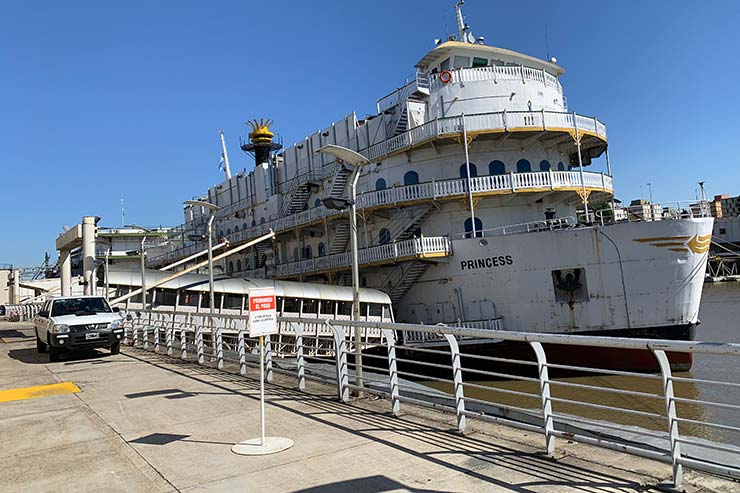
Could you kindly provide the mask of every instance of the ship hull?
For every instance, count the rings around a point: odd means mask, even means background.
[[[462,354],[463,376],[465,380],[488,380],[507,379],[506,375],[537,378],[536,358],[530,344],[512,341],[494,341],[462,339],[458,342]],[[652,373],[660,371],[656,356],[649,350],[645,350],[551,344],[543,344],[548,364],[575,366],[589,369]],[[397,367],[403,377],[424,380],[423,376],[438,378],[449,378],[451,370],[443,370],[438,365],[450,366],[451,355],[411,350],[408,345],[401,342],[396,349]],[[648,329],[619,329],[597,334],[601,336],[632,338],[665,339],[688,341],[693,340],[695,325],[672,325]],[[684,372],[690,370],[694,356],[690,353],[666,352],[672,372]],[[594,372],[550,367],[549,371],[550,377],[573,376],[589,374]],[[416,347],[449,353],[449,347],[444,340],[415,345]],[[382,346],[369,347],[365,352],[377,356],[386,356],[386,349]],[[372,358],[365,366],[374,366],[376,372],[387,372],[387,367],[379,365],[379,360]],[[469,355],[528,362],[524,364],[465,357]],[[498,375],[482,375],[480,371],[492,372]],[[593,335],[585,332],[575,335]],[[350,353],[350,363],[354,359]]]
[[[712,218],[620,224],[484,238],[471,238],[453,241],[453,254],[448,261],[428,269],[421,283],[410,290],[399,310],[398,321],[413,323],[421,322],[527,332],[679,340],[692,340],[695,326],[699,323],[698,314],[707,259],[708,239],[712,229]],[[550,345],[547,349],[548,358],[557,363],[619,370],[654,371],[659,369],[651,352]],[[490,343],[462,343],[469,353],[502,357],[531,356],[529,347],[506,342]],[[669,354],[673,370],[684,371],[691,367],[691,354]],[[414,334],[409,332],[405,343],[424,342],[413,340]],[[429,290],[429,282],[439,284]]]

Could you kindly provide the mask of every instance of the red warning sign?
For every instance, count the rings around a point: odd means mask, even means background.
[[[272,334],[277,332],[276,300],[274,292],[274,288],[254,288],[249,290],[248,332],[250,337],[254,337]]]

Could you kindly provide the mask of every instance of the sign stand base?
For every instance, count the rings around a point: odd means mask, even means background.
[[[251,456],[266,455],[280,452],[291,448],[294,444],[293,440],[288,438],[276,437],[265,437],[261,446],[261,439],[257,438],[244,441],[234,445],[231,450],[234,454]]]

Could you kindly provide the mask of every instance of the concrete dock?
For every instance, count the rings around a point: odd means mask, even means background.
[[[259,436],[259,384],[256,370],[244,377],[130,348],[113,357],[103,350],[69,355],[50,365],[47,355],[37,354],[32,330],[27,323],[0,323],[0,491],[251,491],[321,493],[330,492],[557,492],[562,491],[601,492],[656,491],[671,480],[669,465],[580,444],[559,441],[554,458],[543,455],[543,436],[473,420],[465,437],[455,433],[455,417],[404,404],[400,418],[390,415],[388,401],[368,398],[345,404],[336,401],[335,387],[309,382],[305,391],[297,391],[295,379],[278,376],[267,387],[267,434],[292,438],[296,446],[282,453],[260,457],[244,457],[231,453],[232,443]],[[684,489],[690,492],[728,492],[740,490],[738,483],[687,470]]]

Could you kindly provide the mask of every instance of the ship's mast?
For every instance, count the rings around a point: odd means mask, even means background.
[[[470,26],[465,23],[461,8],[464,3],[464,0],[458,0],[455,5],[456,18],[457,22],[459,37],[460,41],[462,42],[474,44],[476,40],[472,33],[470,31]]]
[[[224,134],[223,130],[219,130],[221,146],[222,146],[222,156],[223,156],[225,172],[227,180],[231,179],[231,174],[229,162],[228,155],[225,143]]]

